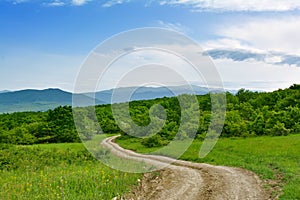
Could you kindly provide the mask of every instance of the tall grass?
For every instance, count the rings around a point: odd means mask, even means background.
[[[10,146],[0,147],[0,199],[2,200],[51,199],[68,199],[72,200],[81,199],[111,199],[124,193],[130,190],[131,187],[137,183],[137,179],[140,178],[140,174],[131,174],[118,171],[105,166],[92,157],[85,149],[82,144],[54,144],[49,145],[29,146],[28,147],[16,146]],[[129,166],[131,162],[127,162]]]

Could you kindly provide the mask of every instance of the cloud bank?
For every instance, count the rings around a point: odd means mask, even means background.
[[[267,11],[283,12],[287,11],[300,10],[300,1],[296,0],[248,0],[250,1],[242,0],[189,0],[160,0],[156,1],[141,1],[145,3],[145,6],[149,6],[150,4],[154,4],[163,6],[167,5],[172,6],[181,6],[186,7],[195,12],[212,11],[220,12],[235,11],[241,12],[242,11],[247,11],[262,12]],[[61,1],[54,0],[53,2],[47,3],[43,3],[43,5],[47,4],[49,5],[56,6],[69,5],[80,6],[92,1],[97,1],[93,0],[67,0]],[[108,0],[104,1],[101,1],[102,7],[111,7],[119,4],[130,3],[134,2],[134,0]],[[11,0],[11,2],[15,4],[27,2],[31,2],[33,0]],[[62,3],[56,3],[60,2]]]
[[[165,1],[160,1],[160,5],[188,6],[194,11],[209,11],[213,10],[220,11],[259,11],[257,12],[264,11],[281,11],[300,10],[300,1],[296,0],[263,0],[265,1],[257,0],[217,0],[219,1],[213,0],[163,0]]]
[[[270,18],[252,18],[235,23],[230,23],[228,22],[218,26],[214,31],[215,39],[203,42],[204,47],[207,51],[205,52],[215,59],[230,59],[234,61],[249,61],[253,60],[270,64],[279,65],[290,65],[300,67],[300,50],[299,46],[300,42],[300,16],[290,16],[288,17],[268,19]]]
[[[282,53],[275,52],[261,53],[253,52],[244,50],[234,49],[212,49],[214,50],[209,50],[204,53],[207,54],[213,58],[214,59],[229,59],[231,60],[240,62],[245,61],[252,62],[250,61],[263,62],[268,64],[279,65],[287,65],[291,66],[300,67],[300,56],[294,55],[290,55]]]

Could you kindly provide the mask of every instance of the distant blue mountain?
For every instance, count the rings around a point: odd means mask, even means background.
[[[188,86],[171,86],[167,87],[138,87],[140,88],[128,87],[120,88],[108,90],[97,92],[95,93],[95,97],[96,99],[107,103],[107,104],[114,103],[118,103],[128,101],[128,97],[130,97],[129,101],[138,100],[145,100],[165,97],[169,97],[176,96],[182,94],[194,94],[201,95],[209,93],[209,89],[204,87],[192,86],[192,89]],[[114,92],[115,96],[112,103],[112,96]],[[91,93],[87,93],[86,95],[91,97],[92,95]],[[134,92],[133,94],[131,93]]]
[[[45,111],[59,106],[68,105],[72,105],[73,98],[77,100],[75,106],[87,106],[95,104],[112,104],[112,96],[114,92],[116,94],[113,103],[126,102],[124,101],[143,100],[176,96],[182,94],[191,94],[191,93],[199,95],[210,93],[209,89],[204,87],[192,86],[192,90],[187,86],[172,86],[170,87],[141,87],[137,89],[136,88],[128,87],[114,89],[96,92],[95,94],[91,93],[74,94],[58,89],[32,90],[31,89],[18,91],[8,92],[4,92],[0,93],[0,113],[7,113],[25,111]],[[213,90],[212,92],[217,92],[217,90]],[[131,96],[129,100],[127,96]],[[131,95],[132,91],[134,93]]]
[[[66,105],[72,105],[72,93],[66,92],[59,89],[34,90],[29,89],[27,90],[23,90],[19,91],[9,92],[0,93],[0,113],[7,113],[25,111],[44,111],[55,108],[59,106]],[[78,106],[87,106],[84,102],[91,102],[91,98],[81,94],[77,94],[79,101]],[[105,102],[102,102],[97,101],[97,104],[101,104]]]
[[[2,93],[7,93],[11,91],[7,90],[2,90],[4,91],[0,91],[0,95]]]

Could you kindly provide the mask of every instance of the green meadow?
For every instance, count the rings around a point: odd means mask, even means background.
[[[6,200],[47,199],[47,200],[58,199],[86,200],[103,199],[111,199],[127,192],[137,183],[137,179],[142,175],[138,174],[131,174],[114,170],[102,164],[97,160],[84,148],[83,144],[78,144],[47,144],[31,146],[21,146],[1,145],[0,148],[0,200]],[[125,162],[130,166],[131,162]]]
[[[218,129],[219,125],[223,125],[222,119],[213,115],[218,113],[211,112],[212,96],[218,100],[213,102],[221,109],[224,105],[224,99],[218,94],[197,96],[197,102],[189,102],[193,98],[189,95],[182,95],[175,97],[135,101],[130,102],[129,114],[121,107],[125,104],[115,104],[121,112],[113,113],[110,105],[99,105],[94,108],[90,107],[72,109],[70,106],[61,106],[45,112],[23,112],[7,114],[0,114],[0,199],[110,199],[127,192],[136,184],[141,175],[126,173],[114,170],[100,163],[89,152],[114,168],[131,169],[131,171],[139,171],[153,167],[127,160],[121,161],[106,150],[99,147],[99,143],[103,138],[103,133],[118,134],[122,136],[116,141],[125,148],[130,149],[143,153],[154,153],[175,157],[186,145],[188,140],[193,142],[180,158],[185,160],[245,168],[254,172],[263,179],[266,189],[272,192],[274,197],[278,196],[282,199],[300,199],[300,122],[300,85],[295,84],[286,89],[269,92],[254,92],[242,89],[235,94],[226,93],[226,116],[220,139],[213,150],[204,158],[199,158],[199,151],[212,119],[216,120],[214,126]],[[166,116],[162,115],[159,107],[152,107],[157,104],[163,106],[166,112]],[[174,139],[172,148],[166,147],[163,152],[161,148]],[[83,144],[77,144],[83,140],[89,151],[85,149]],[[184,101],[185,105],[180,105],[178,98]],[[134,138],[130,137],[126,132],[133,134]],[[116,118],[121,119],[121,123],[117,123]],[[193,140],[195,130],[197,139]],[[147,128],[139,128],[152,124]]]

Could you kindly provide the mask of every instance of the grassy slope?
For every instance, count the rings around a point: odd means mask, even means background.
[[[244,138],[231,138],[233,139],[224,138],[220,139],[211,153],[206,157],[202,159],[198,158],[198,153],[202,142],[195,140],[188,150],[181,156],[181,159],[197,162],[203,162],[218,165],[222,165],[240,167],[253,171],[259,175],[263,179],[271,183],[273,182],[273,187],[277,186],[275,185],[277,180],[284,191],[280,198],[283,199],[300,199],[300,134],[294,135],[279,137],[259,137],[242,139]],[[128,139],[126,140],[117,140],[120,145],[126,148],[134,150],[138,152],[145,153],[154,152],[152,151],[157,150],[160,148],[146,148],[142,145],[140,143],[138,139]],[[167,156],[174,156],[174,152],[170,151]],[[179,149],[182,142],[178,142]],[[269,180],[276,180],[275,182]]]
[[[10,149],[0,149],[0,199],[73,199],[110,199],[126,192],[136,183],[140,175],[125,173],[108,168],[90,156],[82,144],[48,144],[50,145],[26,146],[28,147],[16,146],[10,147]]]

